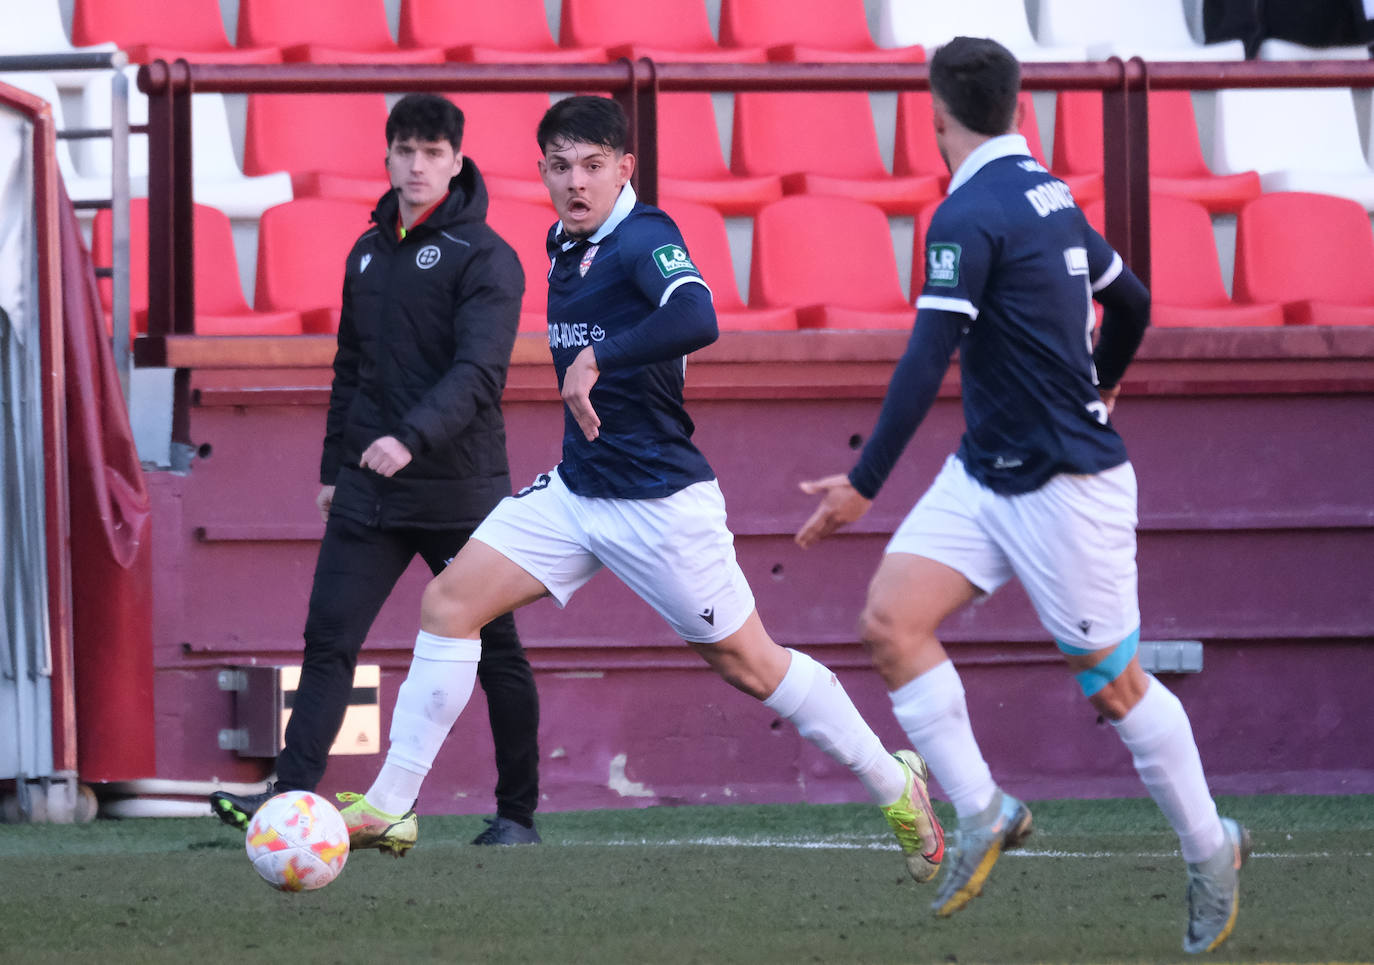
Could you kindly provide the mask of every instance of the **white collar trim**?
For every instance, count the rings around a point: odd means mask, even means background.
[[[637,201],[637,195],[631,183],[627,181],[623,187],[609,215],[600,228],[585,240],[594,244],[598,244],[617,228],[630,213]],[[569,239],[562,242],[561,246],[563,250],[567,250],[579,242]],[[566,238],[566,230],[560,226]]]
[[[991,161],[1008,156],[1029,156],[1030,152],[1027,141],[1023,135],[1015,133],[993,137],[981,144],[967,156],[952,176],[947,193],[951,194]]]

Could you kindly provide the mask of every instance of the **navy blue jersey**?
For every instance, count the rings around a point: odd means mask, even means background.
[[[571,492],[590,497],[659,498],[715,476],[707,461],[690,439],[695,428],[683,405],[685,353],[715,340],[716,326],[708,288],[690,258],[679,230],[661,210],[638,202],[627,183],[605,224],[587,240],[571,241],[555,223],[547,240],[551,261],[548,297],[549,344],[561,388],[566,369],[584,348],[593,346],[601,372],[589,398],[601,423],[597,440],[588,442],[566,406],[560,474]]]
[[[1120,257],[1085,220],[1066,187],[1029,156],[1022,137],[1010,135],[986,142],[961,166],[949,195],[935,213],[926,237],[926,283],[916,307],[963,314],[967,320],[959,348],[966,429],[958,453],[971,474],[994,491],[1011,494],[1034,490],[1056,473],[1093,473],[1121,464],[1127,457],[1123,441],[1109,423],[1093,367],[1094,294],[1116,279],[1123,267]]]

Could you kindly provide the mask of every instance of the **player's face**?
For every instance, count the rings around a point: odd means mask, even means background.
[[[616,152],[602,145],[564,141],[551,143],[539,164],[539,170],[552,202],[567,234],[575,239],[590,236],[607,220],[621,191],[634,170],[634,155]]]
[[[462,156],[447,139],[421,140],[415,137],[403,138],[397,137],[388,148],[386,165],[391,185],[397,192],[403,207],[419,212],[438,202],[448,190],[449,181],[457,175],[462,165]]]

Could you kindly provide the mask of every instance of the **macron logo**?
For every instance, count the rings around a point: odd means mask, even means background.
[[[699,613],[699,616],[708,623],[708,625],[714,626],[714,607],[708,607]]]

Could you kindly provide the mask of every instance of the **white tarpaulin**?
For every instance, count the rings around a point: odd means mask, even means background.
[[[0,651],[0,778],[48,776],[52,771],[49,644],[44,533],[43,439],[40,389],[41,353],[38,319],[35,212],[33,174],[33,128],[27,117],[0,103],[0,416],[0,477],[4,485],[0,497]]]

